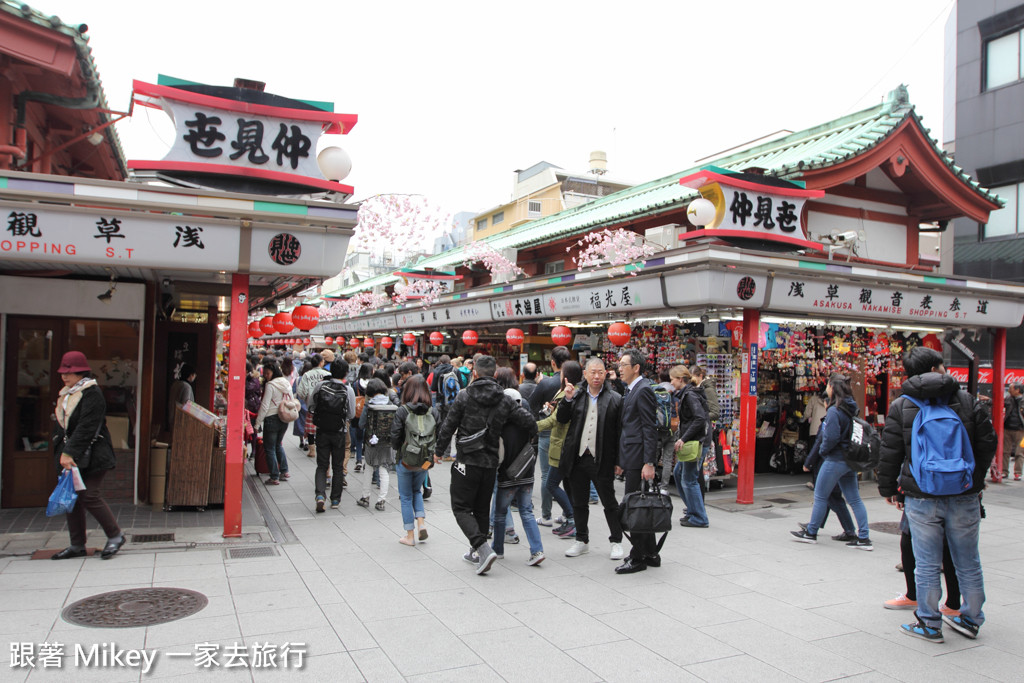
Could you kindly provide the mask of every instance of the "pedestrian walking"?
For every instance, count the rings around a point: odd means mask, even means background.
[[[366,401],[358,423],[364,439],[363,450],[366,468],[372,471],[371,480],[364,484],[362,497],[356,503],[363,507],[369,507],[372,481],[376,479],[378,483],[378,493],[375,509],[383,512],[390,481],[389,469],[394,463],[394,452],[391,446],[391,423],[398,408],[388,399],[388,388],[381,379],[371,378],[366,387]]]
[[[433,464],[433,455],[440,418],[439,410],[432,405],[431,394],[427,383],[421,374],[412,374],[404,383],[402,402],[391,423],[390,434],[391,447],[398,453],[396,470],[403,523],[406,534],[399,538],[399,542],[412,547],[418,541],[427,541],[428,533],[425,523],[425,512],[423,490],[428,470]]]
[[[1002,460],[1002,475],[1004,479],[1008,478],[1011,456],[1014,461],[1014,481],[1021,481],[1024,470],[1024,453],[1020,445],[1024,435],[1024,383],[1014,382],[1009,385],[1004,397],[1003,443]]]
[[[904,354],[903,364],[908,379],[903,383],[901,396],[891,403],[883,431],[878,476],[879,493],[895,504],[902,492],[916,564],[914,571],[917,595],[916,623],[902,624],[902,633],[932,642],[943,642],[942,622],[968,638],[975,639],[985,619],[983,608],[985,598],[983,575],[978,545],[981,514],[980,495],[997,446],[992,420],[986,409],[945,371],[941,354],[921,345]],[[960,615],[943,615],[939,609],[943,540],[947,541],[962,595]]]
[[[441,462],[441,445],[449,441],[457,429],[459,436],[455,443],[456,459],[452,466],[450,491],[452,507],[456,520],[470,544],[470,549],[463,558],[475,566],[477,574],[483,574],[490,570],[497,556],[487,543],[487,530],[491,499],[498,465],[499,440],[506,423],[510,422],[520,428],[531,438],[536,432],[536,425],[530,413],[505,394],[494,378],[496,364],[493,357],[483,354],[473,366],[473,381],[458,394],[440,430],[435,448],[435,462]]]
[[[564,388],[560,388],[551,401],[546,404],[542,410],[542,419],[538,420],[538,430],[542,432],[546,431],[550,433],[547,452],[549,466],[542,481],[552,499],[561,507],[562,515],[556,520],[559,525],[551,530],[556,535],[563,538],[576,538],[576,529],[574,513],[567,483],[560,468],[561,456],[570,424],[558,421],[556,413],[557,406],[565,396]],[[565,361],[561,367],[560,376],[563,386],[579,384],[583,378],[583,369],[577,361]],[[538,523],[547,526],[552,523],[550,519],[546,525],[539,519]],[[565,488],[561,485],[566,481]]]
[[[290,478],[287,458],[283,446],[283,442],[287,429],[287,423],[279,417],[280,404],[284,401],[293,399],[290,382],[283,374],[280,366],[276,360],[265,358],[263,362],[264,390],[262,401],[255,422],[263,432],[264,447],[270,477],[264,483],[268,485],[278,485],[282,478],[286,480]]]
[[[317,466],[314,480],[316,513],[324,512],[328,470],[332,471],[330,498],[331,510],[339,507],[342,492],[347,483],[344,472],[345,443],[348,426],[355,416],[355,393],[344,381],[348,374],[348,365],[346,361],[336,359],[331,363],[330,377],[309,391],[309,406],[316,428],[316,458]]]
[[[306,360],[310,365],[299,378],[295,391],[296,396],[304,408],[305,416],[300,413],[299,421],[304,421],[304,432],[307,443],[309,457],[317,458],[317,427],[312,408],[309,404],[312,391],[324,381],[332,377],[333,373],[326,368],[326,350],[324,355],[314,353]]]
[[[673,445],[675,454],[686,453],[684,461],[678,456],[672,473],[680,497],[684,502],[685,510],[680,522],[682,527],[708,528],[709,522],[700,485],[702,474],[702,460],[700,456],[709,418],[698,387],[692,383],[690,371],[684,365],[676,365],[669,370],[670,381],[676,393],[678,427]]]
[[[530,409],[536,419],[540,418],[543,407],[553,400],[554,396],[562,391],[563,381],[560,371],[564,363],[570,359],[570,351],[564,346],[557,346],[552,350],[551,355],[550,365],[555,375],[542,378],[529,392],[527,398]],[[539,524],[546,526],[551,526],[552,498],[548,484],[550,477],[550,455],[551,427],[538,432],[538,456],[541,466],[542,479],[541,502],[541,517]]]

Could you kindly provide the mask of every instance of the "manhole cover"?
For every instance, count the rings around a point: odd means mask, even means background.
[[[157,534],[132,534],[132,543],[145,543],[168,542],[174,542],[174,533],[159,533]]]
[[[765,501],[781,504],[791,504],[796,502],[795,500],[787,498],[766,498]]]
[[[228,559],[243,559],[265,557],[274,557],[278,556],[277,550],[270,546],[261,546],[257,547],[231,548],[227,550]]]
[[[780,519],[786,516],[777,513],[770,510],[766,510],[764,511],[746,513],[750,516],[752,516],[764,519]]]
[[[895,534],[899,534],[901,533],[898,522],[877,522],[873,523],[869,523],[869,528],[880,533]]]
[[[205,595],[194,591],[174,588],[140,588],[104,593],[75,602],[62,611],[64,620],[77,625],[100,628],[125,628],[155,625],[183,618],[201,611],[209,603]]]

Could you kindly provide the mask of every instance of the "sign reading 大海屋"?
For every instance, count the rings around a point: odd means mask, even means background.
[[[494,320],[499,321],[596,313],[615,313],[664,307],[660,278],[635,279],[624,277],[600,286],[567,288],[554,291],[520,295],[516,297],[499,299],[491,302],[491,313]]]

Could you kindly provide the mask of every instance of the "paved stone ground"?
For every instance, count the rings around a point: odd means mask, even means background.
[[[292,448],[292,481],[264,491],[290,540],[272,544],[260,520],[247,520],[245,546],[271,549],[273,557],[230,559],[210,527],[204,543],[156,548],[131,543],[113,560],[30,561],[26,555],[0,554],[0,680],[129,681],[194,677],[203,672],[192,661],[196,643],[209,642],[224,648],[304,643],[306,654],[303,670],[223,668],[226,658],[221,649],[219,679],[260,681],[283,675],[310,680],[565,681],[636,681],[1021,680],[1024,595],[1019,588],[1024,546],[1020,538],[1024,485],[1002,485],[986,496],[988,518],[983,522],[982,553],[988,597],[987,622],[976,642],[947,629],[945,644],[924,643],[896,632],[912,613],[883,610],[881,604],[904,589],[903,576],[893,569],[899,560],[898,535],[873,533],[875,552],[856,551],[826,539],[815,546],[791,542],[788,532],[807,517],[810,495],[800,478],[760,478],[756,504],[731,513],[734,490],[712,493],[711,529],[674,529],[663,551],[663,567],[628,576],[614,575],[602,514],[592,515],[592,553],[579,558],[563,557],[568,543],[542,528],[547,559],[540,567],[526,567],[527,545],[510,546],[490,574],[479,578],[460,557],[467,547],[449,510],[447,464],[433,469],[434,496],[427,502],[430,539],[412,549],[398,544],[402,521],[393,489],[385,512],[356,507],[362,475],[352,475],[340,511],[313,513],[312,461]],[[157,626],[118,630],[77,627],[61,619],[61,608],[79,599],[115,589],[170,585],[207,594],[210,605],[191,617]],[[123,666],[75,668],[74,647],[112,642],[120,648],[152,649],[159,653],[150,674]],[[63,668],[10,668],[13,642],[64,644]],[[897,521],[899,514],[863,485],[871,522]],[[57,548],[62,539],[50,536],[46,543]],[[767,498],[792,499],[794,503],[770,503]]]

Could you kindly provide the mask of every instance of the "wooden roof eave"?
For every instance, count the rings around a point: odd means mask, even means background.
[[[916,181],[932,195],[935,201],[926,207],[921,218],[928,220],[950,219],[963,216],[984,223],[988,221],[989,213],[1000,208],[1000,204],[987,198],[961,179],[936,152],[933,145],[912,114],[883,141],[851,159],[824,168],[804,169],[800,177],[806,184],[807,189],[827,189],[850,182],[872,170],[880,168],[898,185],[909,170]],[[915,211],[912,205],[907,213]]]

